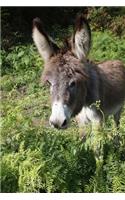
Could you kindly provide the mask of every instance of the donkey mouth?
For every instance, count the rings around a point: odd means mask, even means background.
[[[60,129],[66,129],[68,126],[68,121],[65,119],[63,123],[61,125],[57,123],[55,123],[51,121],[49,122],[51,127],[53,128]]]

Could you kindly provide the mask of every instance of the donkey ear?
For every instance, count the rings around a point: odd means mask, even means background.
[[[39,18],[35,18],[33,21],[33,29],[32,36],[35,44],[40,54],[43,58],[45,62],[49,60],[49,58],[55,54],[57,52],[58,48],[56,45],[50,38],[46,33],[44,30],[42,23]]]
[[[85,16],[82,15],[78,16],[76,20],[74,33],[71,40],[71,45],[72,51],[77,57],[77,58],[81,60],[87,56],[89,52],[91,44],[91,31],[89,25],[87,21],[84,17]]]

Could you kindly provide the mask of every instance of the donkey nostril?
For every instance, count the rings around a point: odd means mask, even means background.
[[[66,127],[67,123],[67,120],[65,119],[61,127],[64,128],[62,127]]]
[[[54,122],[50,121],[50,125],[55,128],[59,128],[58,124],[57,124]]]

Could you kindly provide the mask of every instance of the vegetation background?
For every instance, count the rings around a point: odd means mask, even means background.
[[[82,12],[88,18],[92,32],[92,47],[89,58],[96,62],[111,59],[121,59],[125,64],[125,7],[29,7],[2,7],[1,12],[2,41],[1,56],[0,62],[2,67],[1,70],[1,89],[2,101],[0,105],[1,109],[1,167],[1,192],[125,192],[125,108],[123,111],[119,130],[116,130],[112,116],[108,120],[100,132],[88,130],[86,141],[83,142],[79,136],[80,131],[74,119],[67,130],[57,130],[49,127],[48,121],[51,110],[49,96],[49,89],[40,84],[40,78],[43,68],[43,62],[37,52],[32,40],[32,19],[37,16],[42,19],[48,32],[61,47],[64,38],[71,34],[73,27],[74,20],[77,14]]]

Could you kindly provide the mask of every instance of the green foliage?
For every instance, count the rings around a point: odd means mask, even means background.
[[[115,36],[110,32],[105,31],[103,32],[94,32],[92,36],[92,50],[90,54],[91,59],[97,61],[102,61],[110,59],[113,60],[113,59],[117,59],[121,60],[125,62],[125,58],[124,54],[125,50],[125,38],[119,38]]]
[[[54,8],[48,7],[2,7],[1,10],[1,18],[2,36],[1,34],[2,40],[2,49],[4,49],[8,50],[12,46],[14,45],[28,43],[32,41],[31,35],[32,23],[32,19],[36,17],[38,17],[42,20],[46,30],[54,36],[56,34],[56,30],[61,33],[59,29],[58,28],[64,29],[68,27],[69,25],[73,25],[77,14],[79,13],[83,13],[88,19],[91,25],[92,30],[95,31],[109,30],[114,34],[120,37],[124,35],[125,35],[125,7],[52,7]],[[62,36],[65,36],[65,32],[64,35]]]
[[[9,51],[2,50],[1,54],[2,60],[2,75],[7,74],[10,72],[16,74],[14,73],[19,73],[23,72],[23,73],[27,72],[28,69],[28,72],[32,70],[32,71],[36,71],[39,66],[40,68],[41,60],[36,52],[35,50],[34,52],[34,47],[30,45],[17,45],[19,46],[9,48]],[[37,60],[37,66],[36,63],[36,58]]]
[[[125,18],[125,7],[116,7],[118,8],[110,7],[90,7],[92,8],[88,8],[88,18],[90,21],[92,30],[96,31],[109,30],[114,34],[121,37],[122,36],[125,34],[125,22],[124,24]]]
[[[48,121],[50,113],[49,88],[45,88],[40,82],[40,78],[43,67],[43,63],[36,50],[32,45],[17,45],[8,51],[2,50],[1,54],[2,60],[2,67],[1,88],[2,92],[1,115],[1,122],[2,126],[1,137],[1,178],[2,192],[125,192],[125,108],[122,115],[120,128],[118,132],[116,129],[112,117],[108,119],[105,126],[99,131],[93,130],[93,133],[89,128],[85,142],[79,136],[79,128],[74,120],[71,121],[70,127],[66,130],[57,130],[49,127]],[[95,32],[93,35],[93,48],[90,55],[91,58],[100,61],[107,59],[120,59],[125,61],[124,53],[125,39],[123,38],[119,39],[108,32]],[[60,35],[59,33],[57,40],[60,44]]]

